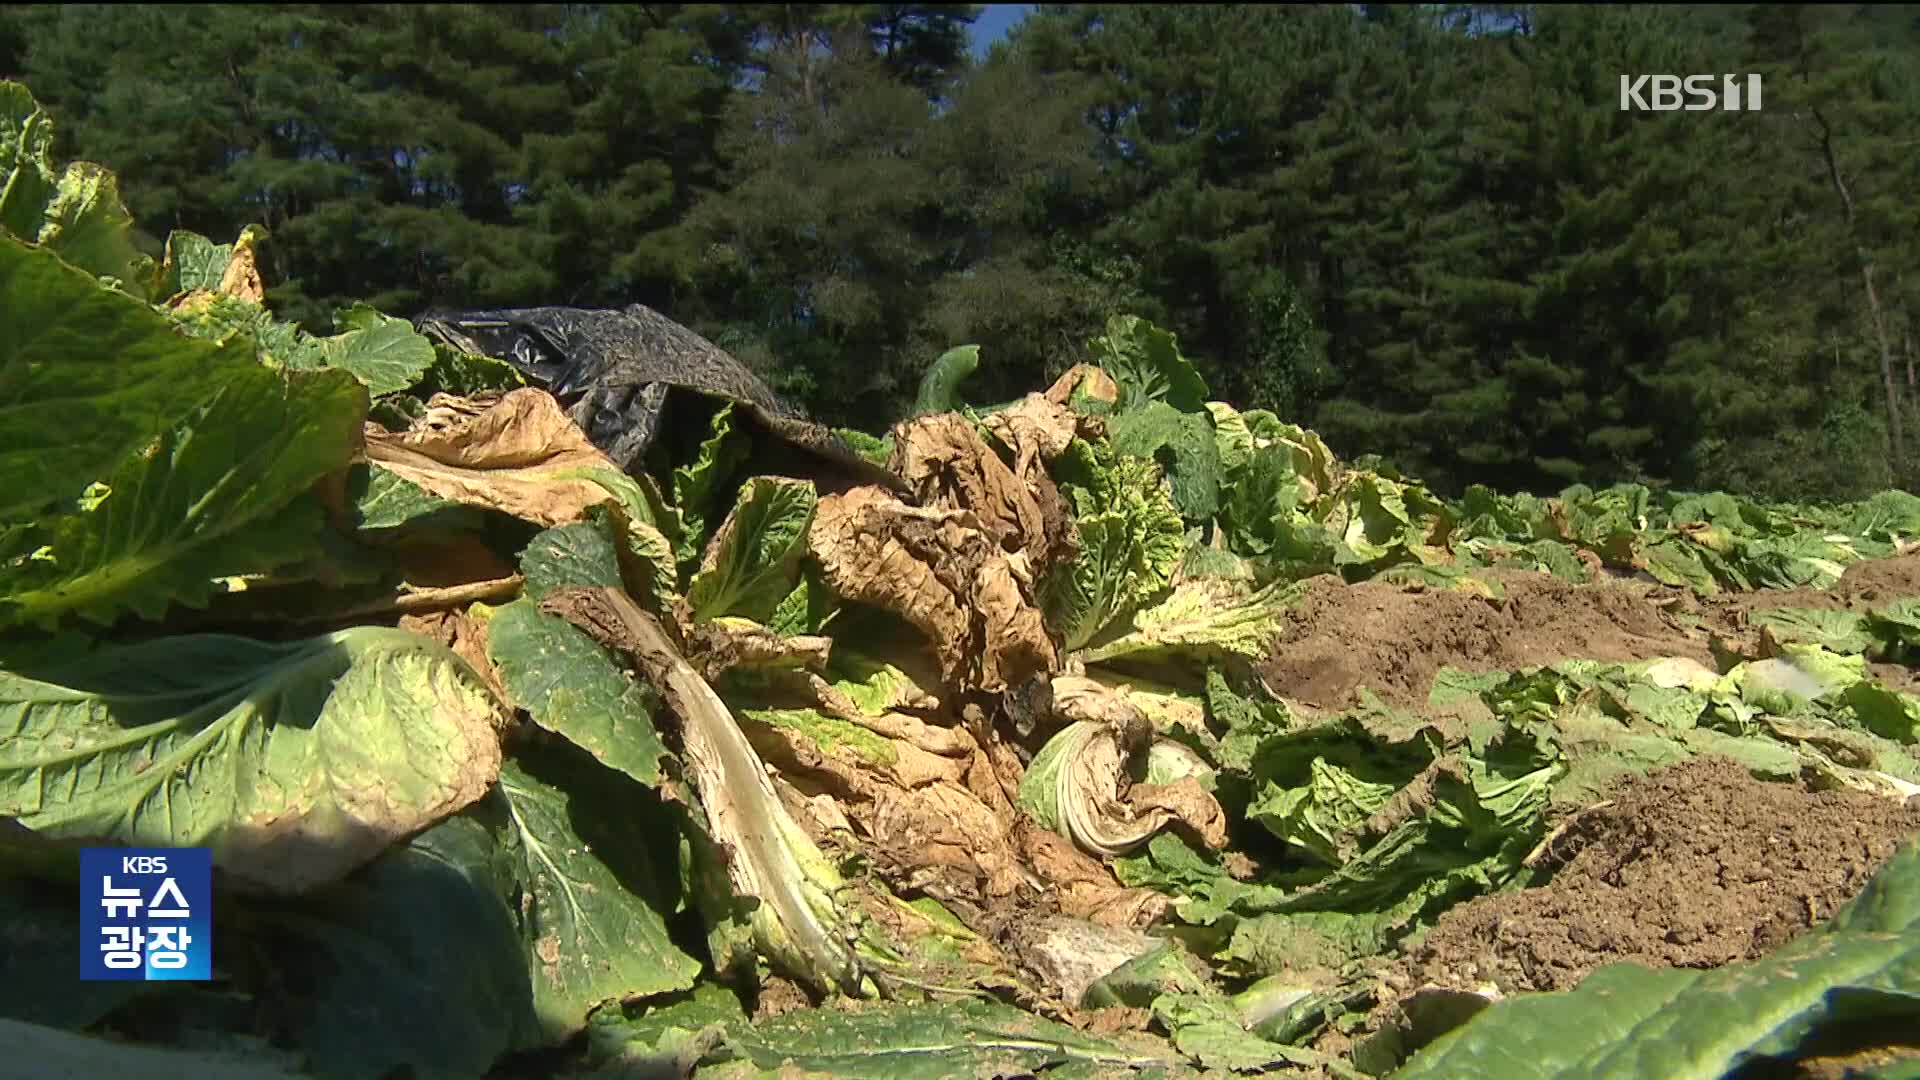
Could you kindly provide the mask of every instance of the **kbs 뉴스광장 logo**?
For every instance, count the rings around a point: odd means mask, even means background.
[[[208,848],[84,848],[81,853],[81,909],[80,974],[82,980],[155,981],[163,980],[196,981],[211,978],[211,854]]]

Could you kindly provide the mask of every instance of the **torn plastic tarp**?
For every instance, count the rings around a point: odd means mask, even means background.
[[[899,486],[885,470],[861,457],[842,439],[781,398],[741,362],[701,336],[644,305],[633,304],[619,310],[548,307],[429,312],[414,321],[420,332],[448,347],[508,362],[559,400],[590,440],[624,470],[633,471],[661,431],[674,389],[729,401],[787,444],[854,473],[862,482]]]

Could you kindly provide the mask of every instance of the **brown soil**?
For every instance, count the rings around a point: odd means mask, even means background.
[[[1633,581],[1576,585],[1539,573],[1500,573],[1507,597],[1499,601],[1459,592],[1420,590],[1375,581],[1350,586],[1331,576],[1314,580],[1292,613],[1291,625],[1260,672],[1273,691],[1284,698],[1317,708],[1338,709],[1353,705],[1355,693],[1363,685],[1393,707],[1417,708],[1425,704],[1435,674],[1445,665],[1476,672],[1535,666],[1571,657],[1623,661],[1681,655],[1712,664],[1705,634],[1678,624],[1655,602],[1668,590]]]
[[[1846,568],[1840,581],[1829,589],[1765,590],[1727,594],[1710,598],[1703,606],[1723,612],[1737,612],[1785,607],[1796,607],[1832,610],[1865,610],[1899,598],[1920,595],[1920,552],[1857,563]]]
[[[1747,622],[1747,612],[1787,606],[1863,610],[1903,597],[1920,596],[1920,553],[1854,564],[1831,590],[1776,590],[1698,598],[1687,591],[1632,579],[1577,585],[1537,572],[1493,571],[1506,589],[1505,600],[1377,582],[1348,585],[1330,576],[1311,581],[1261,674],[1275,693],[1297,703],[1320,709],[1341,709],[1355,704],[1356,691],[1364,686],[1392,706],[1417,709],[1425,704],[1435,674],[1445,665],[1476,672],[1527,667],[1572,658],[1627,662],[1678,655],[1713,665],[1712,638],[1751,654],[1758,634]],[[1875,664],[1873,674],[1898,689],[1920,690],[1915,673],[1899,665]]]
[[[1880,1046],[1846,1054],[1837,1054],[1806,1058],[1793,1063],[1793,1070],[1788,1076],[1810,1080],[1846,1080],[1850,1078],[1891,1074],[1895,1066],[1910,1067],[1920,1060],[1920,1046],[1890,1047]]]
[[[814,1008],[813,999],[804,988],[791,980],[778,976],[769,976],[761,984],[752,1020],[756,1022],[774,1018],[793,1012]]]
[[[1551,849],[1565,863],[1545,886],[1473,900],[1445,914],[1406,959],[1411,984],[1468,987],[1490,981],[1504,991],[1568,989],[1596,967],[1624,959],[1658,967],[1708,968],[1764,956],[1820,921],[1857,893],[1899,845],[1920,832],[1920,806],[1900,807],[1887,800],[1852,790],[1811,792],[1796,784],[1761,781],[1725,759],[1697,759],[1623,784],[1611,805],[1577,816]]]

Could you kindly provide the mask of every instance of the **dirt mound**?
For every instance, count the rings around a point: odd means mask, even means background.
[[[1354,691],[1364,685],[1392,705],[1415,708],[1425,704],[1435,674],[1445,665],[1478,672],[1540,665],[1567,658],[1626,661],[1679,655],[1712,664],[1704,633],[1682,627],[1665,613],[1666,589],[1635,582],[1576,585],[1539,573],[1500,573],[1507,597],[1499,601],[1459,592],[1418,590],[1379,581],[1348,585],[1331,576],[1314,580],[1292,613],[1290,625],[1261,672],[1274,692],[1288,699],[1319,708],[1337,709],[1353,705]]]
[[[1849,566],[1834,590],[1855,604],[1879,604],[1899,598],[1920,595],[1920,552],[1891,558],[1866,561]]]
[[[1901,806],[1854,790],[1811,792],[1797,784],[1763,782],[1725,759],[1698,759],[1626,783],[1612,803],[1576,817],[1552,845],[1552,855],[1565,862],[1546,886],[1471,901],[1445,914],[1406,959],[1413,986],[1429,983],[1465,988],[1489,980],[1505,991],[1568,989],[1598,966],[1626,959],[1655,967],[1709,968],[1764,956],[1820,921],[1857,893],[1900,844],[1920,831],[1920,805]]]
[[[1708,612],[1732,613],[1788,607],[1862,611],[1904,597],[1920,596],[1920,552],[1854,563],[1845,569],[1839,582],[1829,589],[1766,590],[1722,594],[1708,599],[1699,605]]]
[[[1920,596],[1920,553],[1853,564],[1846,569],[1840,581],[1830,590],[1795,589],[1723,594],[1706,598],[1683,596],[1669,609],[1675,616],[1695,623],[1701,633],[1719,637],[1727,646],[1748,655],[1756,654],[1760,633],[1750,613],[1786,608],[1865,612],[1903,598]],[[1871,661],[1868,665],[1869,675],[1891,688],[1910,693],[1920,693],[1920,670],[1902,664]]]
[[[1749,650],[1758,634],[1746,617],[1750,611],[1787,607],[1863,610],[1903,597],[1920,596],[1920,553],[1854,564],[1831,590],[1774,590],[1699,598],[1686,591],[1632,579],[1577,585],[1538,572],[1494,571],[1506,589],[1505,600],[1375,581],[1349,585],[1332,576],[1312,580],[1261,672],[1275,694],[1323,710],[1353,706],[1357,689],[1365,685],[1390,705],[1414,709],[1424,705],[1435,674],[1446,665],[1474,672],[1519,668],[1575,658],[1625,662],[1681,655],[1712,666],[1711,636]],[[1876,664],[1875,675],[1902,689],[1920,688],[1913,671]]]

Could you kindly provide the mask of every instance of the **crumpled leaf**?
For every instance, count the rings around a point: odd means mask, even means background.
[[[1271,454],[1295,482],[1301,505],[1311,505],[1332,491],[1338,478],[1338,464],[1333,454],[1317,433],[1279,420],[1271,411],[1260,409],[1241,411],[1223,402],[1207,402],[1205,407],[1213,420],[1217,451],[1225,479],[1232,484],[1247,476],[1257,458]]]
[[[1216,578],[1190,578],[1179,583],[1167,597],[1153,606],[1134,612],[1127,632],[1081,651],[1078,656],[1088,664],[1125,657],[1164,657],[1171,654],[1202,661],[1232,655],[1261,660],[1271,651],[1272,643],[1284,630],[1284,616],[1300,587],[1277,581],[1256,591],[1245,583]]]
[[[1168,586],[1184,552],[1184,526],[1154,463],[1143,459],[1117,456],[1104,447],[1078,440],[1069,456],[1071,478],[1062,485],[1074,504],[1077,550],[1072,560],[1055,568],[1042,587],[1049,621],[1069,651],[1081,649],[1120,618],[1147,602]]]
[[[1079,849],[1072,840],[1037,824],[1030,816],[1018,817],[1013,834],[1023,861],[1046,883],[1058,903],[1061,914],[1105,927],[1140,928],[1162,922],[1170,907],[1168,896],[1158,891],[1122,882],[1104,862]],[[1162,832],[1159,837],[1172,836],[1173,832]]]
[[[1055,405],[1070,407],[1078,415],[1103,415],[1113,412],[1119,401],[1120,389],[1114,378],[1097,365],[1083,363],[1075,365],[1057,379],[1042,396]]]
[[[871,807],[852,806],[857,822],[871,839],[869,850],[889,868],[891,879],[918,883],[944,898],[976,903],[1007,900],[1030,884],[1032,872],[1018,834],[1017,817],[1003,792],[985,787],[978,758],[969,764],[966,786],[939,780],[919,788],[905,789],[890,783],[871,785]]]
[[[1043,571],[1050,561],[1052,539],[1033,483],[1023,480],[1001,461],[966,417],[950,413],[908,420],[895,428],[892,466],[923,507],[971,511],[977,525],[1000,548],[1025,554],[1030,572]],[[1064,534],[1064,527],[1056,527],[1053,536]]]
[[[756,750],[786,777],[807,777],[814,785],[864,802],[887,797],[881,786],[912,790],[937,782],[958,783],[964,778],[967,762],[928,751],[905,739],[894,739],[863,724],[811,708],[741,708],[741,716],[773,730],[746,728]]]
[[[489,402],[435,394],[426,417],[407,432],[395,434],[370,424],[365,432],[368,458],[432,494],[454,501],[498,510],[545,526],[579,520],[587,506],[609,499],[608,490],[591,480],[570,472],[597,467],[613,469],[612,461],[592,445],[547,392],[526,387]]]
[[[1413,560],[1430,564],[1451,559],[1445,546],[1452,527],[1452,516],[1446,505],[1422,486],[1365,472],[1345,477],[1332,504],[1321,511],[1326,529],[1338,538],[1335,565],[1380,568],[1391,562]]]
[[[1096,666],[1087,666],[1083,676],[1112,693],[1120,695],[1130,705],[1144,715],[1155,731],[1164,734],[1180,729],[1207,744],[1210,753],[1218,749],[1206,720],[1207,706],[1203,695],[1163,684],[1132,674],[1123,674]]]
[[[680,520],[680,535],[676,541],[676,560],[682,567],[689,567],[700,559],[708,538],[708,522],[718,509],[717,500],[734,473],[746,459],[751,448],[748,435],[734,423],[733,405],[729,402],[711,418],[708,438],[701,443],[695,461],[674,469],[671,481],[674,508]]]
[[[696,622],[724,616],[736,616],[764,623],[770,620],[796,583],[799,557],[804,553],[818,499],[811,482],[775,477],[755,477],[742,487],[734,507],[709,545],[704,564],[691,580],[687,598]]]
[[[223,635],[184,635],[109,649],[32,674],[0,672],[0,813],[50,836],[104,837],[129,846],[210,846],[215,864],[233,877],[276,891],[298,891],[341,877],[394,842],[468,805],[485,793],[499,772],[501,710],[467,666],[444,647],[413,632],[364,625],[305,640],[275,643]]]
[[[863,487],[821,499],[809,535],[809,552],[822,568],[826,582],[839,596],[893,611],[923,632],[932,643],[947,685],[1000,691],[1038,672],[1051,670],[1055,657],[1039,611],[1031,604],[1010,560],[977,525],[971,513],[910,507],[876,487]]]
[[[984,418],[982,424],[987,431],[1013,452],[1015,459],[1012,469],[1014,475],[1031,482],[1044,473],[1043,466],[1058,458],[1067,451],[1078,431],[1079,419],[1073,411],[1036,393],[1031,393],[1011,406]]]
[[[1255,786],[1245,814],[1326,868],[1290,875],[1293,891],[1255,898],[1212,889],[1216,899],[1248,911],[1320,913],[1355,924],[1338,929],[1343,938],[1366,937],[1370,947],[1388,944],[1446,903],[1493,888],[1519,871],[1522,858],[1545,831],[1544,816],[1554,785],[1569,768],[1559,749],[1515,722],[1460,742],[1449,742],[1435,727],[1376,709],[1361,709],[1320,723],[1296,726],[1267,740],[1252,753]],[[1218,911],[1205,903],[1194,910]]]
[[[1137,731],[1129,737],[1113,724],[1090,719],[1073,722],[1052,737],[1030,763],[1020,786],[1019,805],[1045,826],[1060,833],[1091,854],[1109,858],[1130,852],[1171,822],[1181,822],[1211,848],[1226,845],[1225,813],[1196,775],[1186,775],[1167,783],[1127,783],[1127,763],[1138,743],[1151,735]]]

